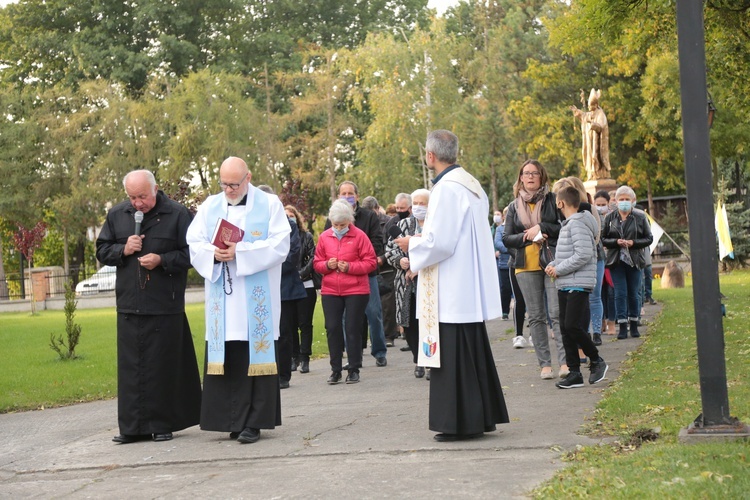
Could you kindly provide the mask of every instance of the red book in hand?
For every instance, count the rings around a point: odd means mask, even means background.
[[[215,246],[221,249],[225,249],[229,247],[223,242],[227,241],[236,243],[242,240],[245,231],[221,217],[217,222],[210,242]]]

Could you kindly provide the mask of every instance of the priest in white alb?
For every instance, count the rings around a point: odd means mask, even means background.
[[[431,368],[429,416],[429,429],[439,433],[434,436],[437,441],[453,441],[480,437],[485,432],[494,431],[498,423],[509,423],[509,418],[484,322],[502,316],[501,304],[492,237],[488,221],[489,207],[488,198],[477,180],[457,164],[458,138],[450,131],[438,130],[429,133],[426,142],[426,164],[435,175],[427,214],[421,236],[408,236],[394,240],[409,256],[411,272],[418,272],[417,313],[419,320],[419,365]]]
[[[251,184],[251,175],[245,162],[238,157],[229,157],[220,166],[220,194],[209,196],[200,207],[187,233],[192,265],[205,280],[206,351],[200,426],[203,430],[229,432],[231,438],[243,443],[254,443],[260,438],[260,429],[272,429],[281,422],[279,381],[273,343],[279,336],[281,266],[289,250],[290,226],[281,203],[277,196],[263,192]],[[212,245],[216,225],[222,218],[245,232],[240,242],[223,241],[223,245]]]

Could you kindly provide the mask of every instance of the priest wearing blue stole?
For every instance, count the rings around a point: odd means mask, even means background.
[[[251,175],[245,162],[238,157],[229,157],[220,166],[220,186],[224,193],[209,196],[200,207],[187,233],[191,261],[195,269],[205,280],[206,348],[200,426],[203,430],[229,432],[231,438],[243,443],[254,443],[260,438],[260,429],[272,429],[281,423],[280,394],[274,343],[279,338],[281,266],[288,254],[290,243],[290,227],[282,204],[277,196],[263,192],[251,185]],[[224,241],[225,249],[212,245],[214,229],[221,218],[245,231],[240,242]]]
[[[458,138],[450,131],[438,130],[429,133],[425,146],[427,167],[436,175],[421,236],[406,236],[393,241],[403,250],[409,252],[410,270],[420,273],[417,288],[417,316],[419,320],[419,349],[418,366],[431,367],[429,414],[429,429],[438,433],[433,437],[438,441],[453,441],[474,438],[496,429],[496,424],[509,423],[509,418],[484,322],[502,315],[498,278],[494,256],[494,247],[487,219],[489,212],[488,198],[478,181],[457,164]]]

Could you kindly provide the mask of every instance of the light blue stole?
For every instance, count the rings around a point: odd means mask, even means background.
[[[268,272],[265,270],[243,278],[245,282],[246,309],[248,316],[249,361],[248,376],[276,375],[277,371],[275,356],[271,289],[269,283]],[[215,282],[210,283],[209,294],[205,313],[208,332],[208,363],[206,375],[223,375],[225,355],[225,323],[228,319],[225,311],[224,270],[222,265],[222,274]],[[251,210],[246,213],[243,241],[250,242],[267,239],[270,214],[268,197],[264,193],[249,185],[248,198],[252,195],[253,205]],[[227,207],[223,196],[217,196],[210,200],[205,220],[207,234],[212,234],[218,218],[227,218]]]

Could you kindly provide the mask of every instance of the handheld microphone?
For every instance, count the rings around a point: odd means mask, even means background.
[[[141,224],[143,220],[144,216],[143,212],[141,211],[136,211],[134,215],[135,225],[135,235],[139,237],[141,230]]]
[[[397,225],[393,225],[388,228],[388,232],[391,239],[396,239],[401,237],[405,235],[403,233],[401,230]]]

